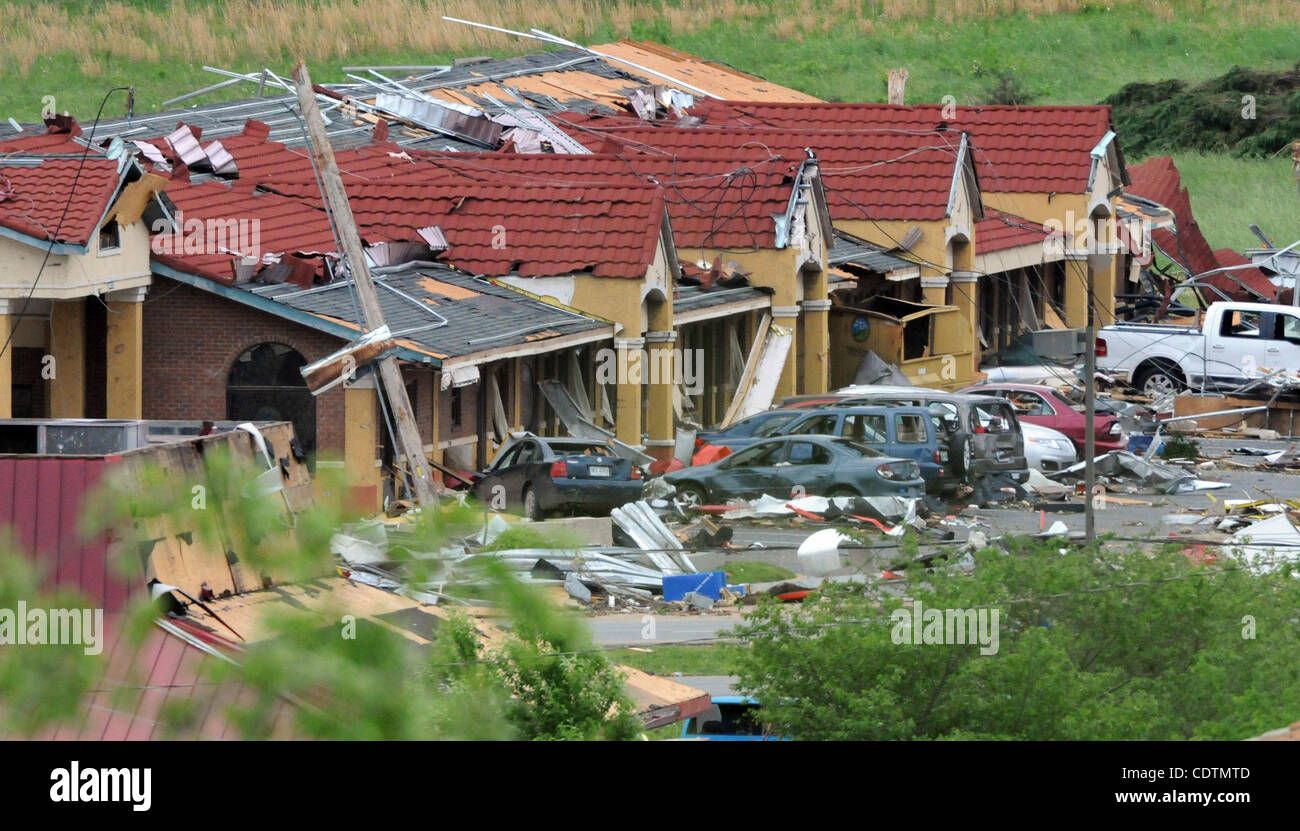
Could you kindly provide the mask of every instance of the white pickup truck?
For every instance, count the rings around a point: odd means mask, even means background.
[[[1300,306],[1223,301],[1210,304],[1199,327],[1156,324],[1115,324],[1102,328],[1096,340],[1096,369],[1127,382],[1144,394],[1156,397],[1187,388],[1209,391],[1232,389],[1276,370],[1300,371]]]

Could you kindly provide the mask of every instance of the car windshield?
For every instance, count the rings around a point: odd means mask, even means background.
[[[850,455],[862,458],[883,456],[883,453],[868,445],[848,439],[837,438],[832,440],[835,446],[842,451]]]
[[[774,435],[783,427],[800,414],[798,413],[780,413],[782,414],[772,416],[764,423],[753,431],[754,437],[766,437]]]

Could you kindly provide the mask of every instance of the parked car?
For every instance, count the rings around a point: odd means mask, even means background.
[[[936,491],[955,486],[960,478],[953,475],[949,465],[948,444],[926,410],[916,407],[826,407],[797,412],[796,418],[777,427],[769,436],[820,435],[839,436],[866,444],[891,457],[911,459],[917,463],[929,490]],[[760,439],[733,440],[724,445],[733,451]]]
[[[722,502],[731,498],[754,498],[766,494],[784,497],[795,493],[830,496],[872,496],[895,495],[914,497],[922,495],[925,484],[916,461],[888,456],[865,444],[840,437],[808,435],[763,439],[714,463],[690,467],[668,473],[663,478],[676,488],[678,500],[688,506]]]
[[[929,411],[942,436],[947,440],[951,467],[957,476],[1003,474],[1018,482],[1027,480],[1028,470],[1020,425],[1009,402],[984,396],[952,393],[931,388],[879,385],[855,385],[836,391],[842,398],[837,405],[906,406],[922,407]]]
[[[1081,454],[1085,450],[1087,423],[1086,415],[1054,388],[1044,385],[1004,383],[974,385],[963,389],[961,393],[1003,397],[1011,402],[1022,425],[1029,423],[1040,425],[1065,434]],[[1127,443],[1119,417],[1099,404],[1094,418],[1096,454],[1127,448]]]
[[[640,498],[643,483],[640,471],[628,460],[614,455],[613,450],[600,442],[570,438],[553,438],[524,434],[500,451],[488,470],[475,479],[473,489],[479,500],[495,508],[522,506],[529,519],[541,520],[549,513],[567,510],[582,510],[592,514],[606,514],[614,508]]]
[[[1097,371],[1118,377],[1146,395],[1157,398],[1186,388],[1233,389],[1268,370],[1300,368],[1300,308],[1257,303],[1221,301],[1209,305],[1199,326],[1123,323],[1106,326],[1100,331],[1095,343]]]
[[[1073,465],[1078,459],[1074,443],[1068,436],[1056,430],[1032,422],[1022,421],[1021,426],[1025,441],[1025,455],[1029,468],[1045,472],[1057,471]]]

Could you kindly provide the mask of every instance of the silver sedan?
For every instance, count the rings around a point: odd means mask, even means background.
[[[1043,472],[1053,472],[1075,464],[1078,460],[1073,442],[1064,434],[1056,430],[1021,420],[1020,424],[1025,442],[1025,454],[1029,467]]]

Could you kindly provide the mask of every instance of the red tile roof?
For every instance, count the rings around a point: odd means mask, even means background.
[[[1028,245],[1039,245],[1050,235],[1042,224],[1019,216],[985,207],[985,218],[976,224],[976,254],[992,253]]]
[[[415,228],[440,226],[450,246],[440,259],[472,273],[488,275],[553,276],[585,272],[597,276],[642,279],[653,262],[665,209],[662,190],[646,184],[568,186],[421,181],[413,184],[384,183],[348,186],[349,200],[359,228],[366,239],[413,240]]]
[[[729,124],[773,127],[853,130],[868,135],[880,130],[926,131],[945,128],[969,133],[982,188],[989,192],[1085,193],[1091,168],[1091,151],[1111,128],[1111,110],[1108,105],[1023,107],[1005,106],[958,106],[951,118],[946,118],[941,104],[903,106],[869,103],[811,103],[719,101],[703,100],[691,111],[710,124]]]
[[[1152,229],[1152,241],[1169,257],[1194,274],[1200,274],[1227,266],[1243,264],[1244,257],[1222,258],[1209,246],[1193,216],[1188,188],[1182,187],[1180,174],[1171,157],[1157,157],[1129,168],[1131,183],[1126,190],[1167,207],[1175,214],[1176,229]],[[1210,276],[1204,280],[1232,298],[1241,300],[1276,299],[1277,289],[1262,272],[1254,267]],[[1211,293],[1211,300],[1221,299]]]
[[[195,183],[173,181],[165,191],[178,210],[176,218],[183,225],[180,233],[154,236],[152,243],[154,261],[182,272],[230,284],[235,281],[234,264],[236,256],[220,248],[239,250],[238,223],[243,222],[247,232],[243,244],[255,243],[258,250],[242,252],[253,255],[315,252],[334,253],[336,248],[331,228],[323,211],[304,202],[270,193],[255,192],[251,187],[234,187],[219,181]],[[213,230],[233,221],[235,230],[222,241]],[[316,264],[317,277],[324,277],[323,260]]]
[[[21,135],[0,142],[0,225],[37,239],[81,246],[88,246],[121,181],[116,162],[74,141],[67,133]],[[30,167],[3,163],[18,158],[38,160],[39,164]]]
[[[417,241],[416,229],[440,225],[451,247],[440,258],[467,271],[491,275],[554,276],[583,272],[597,275],[641,279],[653,261],[665,207],[663,190],[630,176],[579,185],[538,180],[478,184],[416,159],[391,144],[376,144],[335,154],[360,232],[367,242],[403,240]],[[167,191],[188,224],[213,220],[257,220],[262,253],[336,251],[310,161],[304,153],[246,135],[222,141],[240,168],[237,183],[173,181]],[[170,239],[171,253],[158,253],[169,241],[155,239],[156,260],[179,270],[229,283],[234,279],[232,255],[211,249],[186,254],[187,231]]]
[[[598,149],[613,141],[623,152],[671,159],[675,155],[696,155],[744,148],[789,159],[803,159],[810,148],[817,156],[831,214],[834,219],[915,220],[942,220],[946,215],[960,140],[960,133],[853,132],[844,130],[755,128],[732,125],[684,127],[650,125],[636,118],[596,117],[567,113],[551,118],[590,148]]]
[[[775,225],[771,214],[784,212],[792,192],[800,161],[771,156],[759,150],[751,148],[671,157],[630,154],[621,156],[606,154],[580,155],[497,153],[468,154],[413,152],[418,168],[392,172],[407,181],[461,181],[468,184],[495,181],[510,181],[522,184],[576,187],[592,185],[640,185],[650,183],[662,186],[676,245],[683,248],[770,248],[775,246]]]

